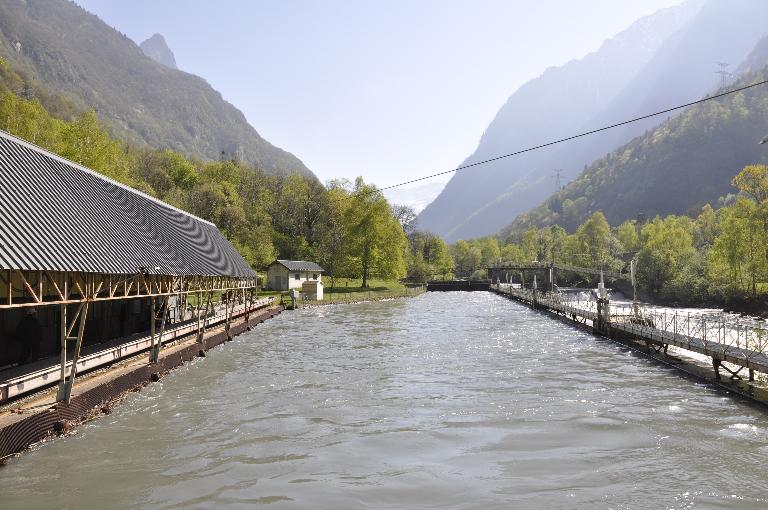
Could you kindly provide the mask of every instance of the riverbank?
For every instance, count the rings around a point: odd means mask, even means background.
[[[192,334],[164,347],[156,364],[148,364],[145,352],[113,364],[106,368],[80,376],[74,387],[70,404],[56,401],[57,388],[53,387],[4,408],[0,413],[0,461],[22,452],[34,444],[52,437],[65,434],[78,425],[106,414],[130,392],[137,391],[151,382],[157,382],[168,372],[199,356],[204,356],[204,352],[221,344],[282,312],[283,306],[275,306],[268,308],[244,312],[232,318],[228,331],[225,323],[216,324],[207,331],[201,343],[197,341],[196,335]]]
[[[363,288],[361,279],[341,278],[335,278],[334,280],[326,279],[323,300],[312,300],[300,299],[298,304],[300,308],[331,305],[336,304],[347,304],[405,298],[417,296],[426,291],[426,287],[421,285],[404,284],[396,280],[383,280],[373,279],[368,281],[368,286]],[[286,292],[267,291],[259,294],[263,296],[274,296],[278,301],[287,305],[291,303],[290,295]]]
[[[299,308],[334,305],[339,304],[347,304],[409,298],[418,296],[426,291],[425,287],[421,286],[419,287],[405,287],[401,289],[393,290],[373,290],[365,292],[335,293],[325,294],[323,301],[313,300],[299,300]]]

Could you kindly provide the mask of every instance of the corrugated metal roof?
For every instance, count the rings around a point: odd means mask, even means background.
[[[314,262],[306,261],[298,261],[282,260],[278,259],[275,263],[279,263],[285,267],[290,271],[305,271],[324,272],[324,269]]]
[[[0,269],[74,271],[113,274],[136,273],[141,268],[156,274],[250,277],[255,275],[254,271],[212,223],[203,220],[0,131]]]

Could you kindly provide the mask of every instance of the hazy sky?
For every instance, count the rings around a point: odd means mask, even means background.
[[[628,27],[635,19],[682,0],[466,0],[309,1],[287,0],[261,1],[253,0],[77,0],[78,3],[139,43],[156,32],[164,35],[181,69],[204,77],[246,116],[264,138],[300,157],[322,180],[360,175],[382,187],[427,174],[454,168],[474,150],[484,129],[507,98],[524,82],[541,74],[549,66],[560,65],[597,49],[602,41]],[[521,148],[509,140],[509,151]]]

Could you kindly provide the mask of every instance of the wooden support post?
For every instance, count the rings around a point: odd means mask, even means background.
[[[202,303],[202,294],[198,291],[197,296],[196,312],[197,324],[197,342],[200,343],[202,342],[201,315]]]
[[[715,372],[715,379],[720,382],[721,378],[719,369],[721,364],[721,360],[718,359],[713,357],[712,362],[713,368]]]
[[[157,320],[156,315],[156,298],[152,297],[150,300],[150,314],[151,318],[150,331],[150,362],[152,362],[153,355],[155,347],[156,335],[156,324]]]
[[[754,377],[754,369],[750,368],[748,370],[749,376],[749,380],[750,382],[754,382],[755,378]]]
[[[250,297],[251,293],[246,293],[246,289],[244,287],[242,290],[243,302],[245,309],[245,314],[244,316],[247,330],[250,330],[249,319],[250,305],[251,307]]]
[[[66,385],[65,396],[65,403],[70,404],[71,396],[77,373],[77,362],[78,364],[81,349],[84,335],[84,331],[88,313],[89,306],[89,302],[86,301],[83,306],[81,314],[80,313],[77,341],[73,357],[69,380]]]
[[[163,300],[161,307],[162,318],[159,335],[156,335],[156,324],[157,318],[153,300],[153,313],[152,315],[153,319],[152,330],[152,347],[150,353],[150,363],[157,363],[159,359],[159,355],[162,347],[162,341],[164,333],[168,311],[169,296],[166,296]]]
[[[199,330],[198,335],[198,343],[202,344],[204,340],[204,336],[205,332],[212,302],[212,291],[208,291],[207,294],[206,304],[204,316],[202,318],[202,324]]]
[[[60,351],[60,380],[58,388],[57,399],[59,401],[63,400],[65,396],[66,376],[67,340],[68,335],[67,310],[67,305],[63,303],[60,307],[60,340],[61,344]]]
[[[227,340],[231,340],[230,327],[230,303],[232,306],[232,315],[234,311],[234,303],[233,294],[227,292],[223,294],[226,296],[225,307],[225,331],[227,338]]]

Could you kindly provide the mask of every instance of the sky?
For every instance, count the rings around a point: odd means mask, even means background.
[[[523,83],[541,74],[547,67],[560,65],[598,49],[602,42],[628,27],[634,20],[682,0],[465,0],[305,0],[129,0],[75,0],[79,4],[138,43],[156,33],[161,33],[174,53],[180,69],[202,76],[239,110],[266,140],[297,155],[321,180],[362,177],[382,187],[457,167],[476,147],[483,132],[508,97]],[[510,139],[509,152],[520,148]]]

